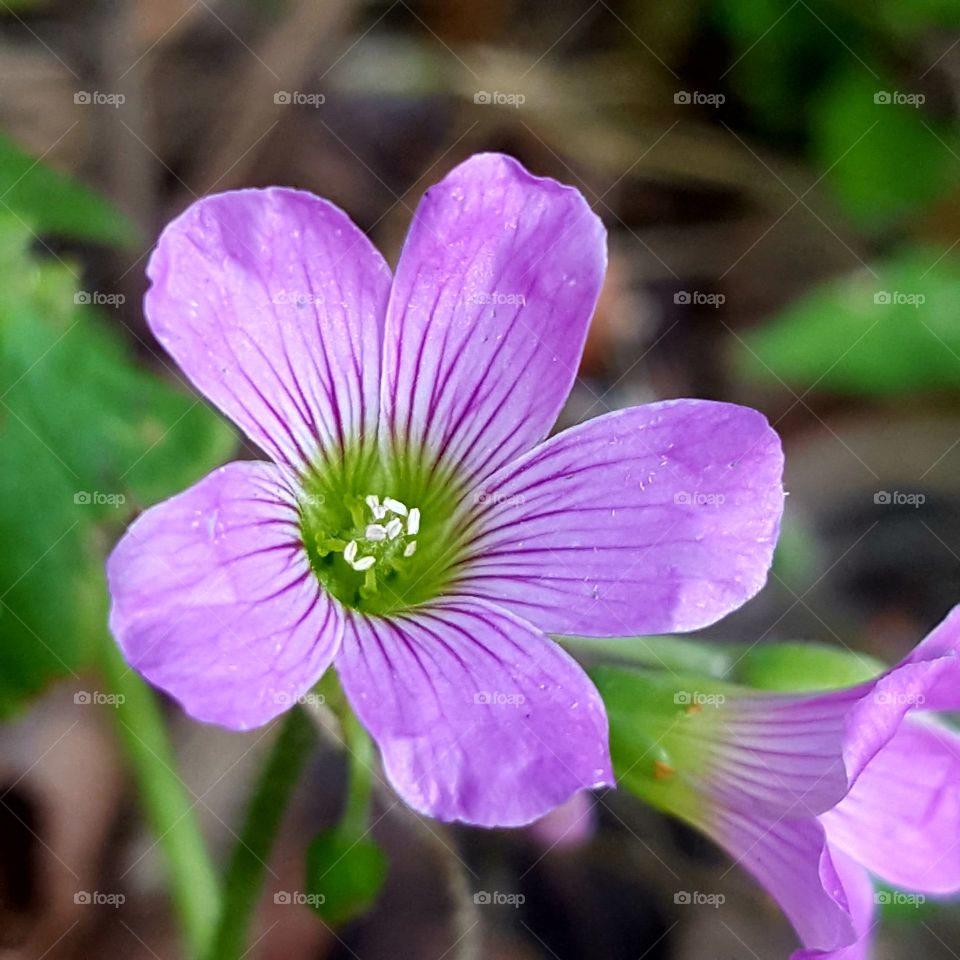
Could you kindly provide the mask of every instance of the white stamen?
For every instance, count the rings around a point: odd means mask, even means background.
[[[358,545],[356,541],[352,539],[346,546],[343,552],[344,558],[348,564],[352,565],[357,553]]]
[[[409,512],[406,528],[408,535],[414,536],[419,532],[420,526],[420,512],[419,508],[412,508]]]
[[[406,546],[403,553],[403,557],[410,557],[416,552],[417,546],[416,541],[410,541]]]
[[[394,513],[401,516],[407,516],[408,512],[407,506],[401,502],[391,497],[385,497],[383,503],[384,507],[385,507]]]
[[[372,510],[375,520],[379,521],[384,519],[386,515],[386,507],[378,505],[374,507],[373,506]]]
[[[351,565],[357,572],[362,572],[372,567],[376,563],[376,558],[372,556],[366,556],[361,558]]]
[[[387,537],[387,530],[382,524],[369,524],[365,530],[365,539],[373,541],[384,541]]]
[[[374,495],[368,495],[364,498],[366,503],[371,510],[375,512],[379,507],[379,500],[378,496]]]
[[[401,534],[403,527],[402,523],[398,518],[393,518],[386,524],[386,534],[388,538],[392,540]]]

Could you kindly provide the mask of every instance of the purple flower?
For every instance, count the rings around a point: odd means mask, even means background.
[[[868,957],[876,903],[885,895],[875,895],[871,875],[915,896],[960,892],[960,736],[937,721],[929,712],[960,710],[960,605],[905,660],[877,678],[849,688],[808,695],[749,693],[740,688],[725,689],[719,706],[690,711],[679,723],[688,726],[676,742],[696,743],[694,764],[672,771],[676,803],[664,803],[712,836],[777,899],[805,946],[792,960],[861,960]]]
[[[265,723],[307,692],[333,662],[352,707],[378,743],[390,781],[411,806],[437,817],[493,826],[527,823],[582,789],[612,783],[605,707],[582,669],[545,635],[549,632],[602,636],[690,630],[709,624],[748,600],[764,583],[782,511],[781,454],[777,437],[759,413],[727,404],[681,400],[607,414],[544,442],[571,387],[605,268],[605,230],[576,190],[531,175],[509,157],[478,154],[427,193],[417,210],[395,274],[341,210],[311,195],[287,189],[245,190],[205,198],[167,227],[150,262],[146,314],[152,330],[200,392],[236,422],[275,462],[233,462],[136,519],[108,561],[112,629],[129,662],[198,719],[241,730]]]

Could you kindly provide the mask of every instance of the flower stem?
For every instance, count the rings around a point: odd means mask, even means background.
[[[300,707],[296,706],[285,714],[280,730],[255,786],[240,833],[227,869],[224,886],[224,899],[212,947],[206,955],[209,960],[234,960],[243,955],[247,932],[263,883],[266,864],[289,800],[298,782],[316,738],[314,726]]]
[[[338,828],[342,834],[351,837],[359,837],[367,830],[374,772],[374,762],[372,741],[355,716],[348,708],[341,713],[340,717],[347,755],[348,775],[347,793],[343,810]]]
[[[210,942],[220,902],[220,893],[215,872],[193,811],[196,804],[177,772],[176,760],[161,710],[151,689],[127,666],[115,644],[109,640],[102,645],[101,663],[106,681],[118,698],[116,717],[118,731],[126,751],[146,818],[166,858],[174,907],[185,943],[191,956],[201,956]]]

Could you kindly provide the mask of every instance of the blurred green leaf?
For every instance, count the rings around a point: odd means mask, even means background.
[[[106,597],[102,565],[109,539],[118,531],[133,509],[178,491],[227,457],[235,441],[229,428],[194,398],[132,365],[119,337],[88,307],[77,305],[74,278],[63,264],[30,256],[28,229],[10,217],[0,220],[0,536],[5,547],[0,554],[0,716],[10,712],[51,678],[77,672],[88,660],[105,629]]]
[[[128,246],[137,240],[137,230],[127,217],[100,196],[82,184],[53,170],[23,150],[10,138],[0,132],[0,212],[13,214],[39,233],[97,242],[109,245]]]
[[[886,77],[874,77],[856,61],[843,69],[822,93],[813,120],[813,150],[818,166],[826,172],[835,192],[849,213],[866,227],[881,228],[917,211],[944,193],[954,183],[959,143],[955,133],[926,114],[922,104],[912,106],[908,99],[923,96],[920,91],[900,85]]]
[[[960,387],[960,325],[955,321],[960,290],[960,265],[936,249],[914,248],[874,268],[877,278],[864,270],[829,282],[801,299],[746,338],[738,359],[746,375],[760,381],[783,382],[796,389],[818,389],[857,394],[886,394]]]
[[[387,874],[387,860],[381,848],[369,837],[355,837],[350,833],[336,828],[319,834],[312,842],[307,853],[307,888],[313,910],[330,926],[341,926],[365,912],[376,901]]]

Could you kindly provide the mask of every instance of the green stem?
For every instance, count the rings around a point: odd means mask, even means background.
[[[284,716],[279,733],[255,786],[243,824],[226,872],[224,890],[224,900],[212,947],[206,955],[209,960],[234,960],[243,955],[248,927],[262,888],[266,864],[283,816],[315,741],[315,728],[300,706],[296,706]]]
[[[672,636],[617,638],[558,637],[553,638],[578,659],[589,665],[614,662],[626,665],[647,667],[679,673],[693,673],[719,678],[726,677],[742,651],[742,645],[723,646]]]
[[[348,777],[347,794],[338,829],[346,837],[361,837],[367,829],[372,790],[374,763],[372,741],[349,708],[340,715],[348,762]]]
[[[189,793],[177,772],[176,761],[163,716],[154,694],[126,664],[115,644],[110,641],[103,644],[102,662],[105,679],[117,698],[116,716],[118,731],[127,753],[146,818],[166,858],[175,912],[190,955],[201,956],[210,941],[219,907],[220,895],[216,876],[194,813],[196,801]]]

